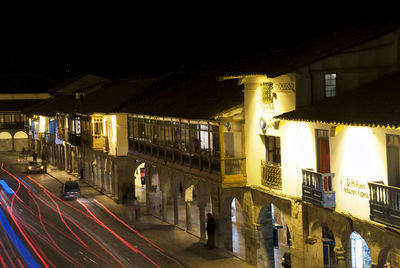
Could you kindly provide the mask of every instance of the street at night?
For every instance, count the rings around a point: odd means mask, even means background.
[[[219,10],[214,14],[221,24],[213,24],[211,13],[205,12],[199,20],[189,12],[175,21],[169,12],[167,21],[148,31],[144,25],[146,21],[123,23],[130,29],[103,27],[96,22],[96,29],[79,26],[84,38],[78,38],[80,31],[74,33],[68,19],[68,33],[61,29],[42,38],[35,30],[33,39],[21,34],[25,42],[6,38],[8,49],[0,52],[0,267],[66,267],[267,268],[400,268],[400,19],[385,16],[361,19],[338,16],[333,20],[327,15],[286,19],[282,12],[269,12],[273,16],[257,16],[253,6],[254,21],[242,30],[222,18]],[[234,21],[244,27],[235,12]],[[146,19],[160,18],[153,14]]]
[[[0,195],[1,205],[0,219],[2,224],[1,233],[1,239],[0,262],[6,267],[192,267],[173,257],[160,246],[153,242],[133,227],[133,213],[126,212],[124,221],[97,199],[107,202],[109,198],[101,194],[96,190],[85,184],[81,184],[81,196],[76,200],[60,200],[60,193],[61,181],[71,178],[62,172],[49,170],[49,174],[26,174],[24,165],[16,163],[17,154],[2,154],[0,155],[1,163],[1,178],[10,188],[12,192],[7,192],[3,183]],[[148,230],[155,224],[144,217],[142,223],[136,222],[143,229]],[[158,229],[170,230],[170,226],[160,223]],[[222,254],[222,258],[237,259],[226,254]],[[134,210],[125,206],[124,210]],[[240,260],[233,260],[233,266],[235,261],[240,264]],[[175,231],[185,233],[181,229]]]

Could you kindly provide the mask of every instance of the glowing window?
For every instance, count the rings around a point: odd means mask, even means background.
[[[325,97],[335,97],[336,95],[336,74],[332,73],[333,74],[325,74]]]

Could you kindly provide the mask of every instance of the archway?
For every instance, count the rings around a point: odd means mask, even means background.
[[[178,219],[177,225],[181,227],[182,228],[186,229],[186,206],[185,201],[184,190],[183,186],[181,182],[179,182],[177,192],[177,201]]]
[[[10,133],[8,132],[1,132],[0,135],[0,151],[12,151],[13,147],[12,142],[12,137]]]
[[[259,225],[257,238],[258,242],[257,263],[259,267],[281,267],[282,259],[285,252],[289,251],[291,243],[291,238],[289,228],[284,219],[283,214],[275,204],[267,204],[262,207],[259,214],[258,221]]]
[[[185,189],[185,203],[186,207],[187,223],[187,227],[188,231],[195,235],[200,237],[200,212],[198,204],[198,188],[197,190],[193,184]]]
[[[324,268],[332,268],[337,267],[336,255],[334,251],[335,246],[335,242],[334,235],[332,231],[329,227],[327,223],[323,222],[321,224],[322,228],[322,232],[323,252],[323,258]]]
[[[20,151],[27,150],[28,148],[28,136],[25,132],[21,131],[19,131],[14,134],[14,150],[16,151]]]
[[[392,248],[388,253],[386,263],[391,265],[389,266],[391,267],[400,267],[400,249]]]
[[[162,194],[159,175],[158,171],[156,167],[152,167],[150,177],[149,206],[150,204],[149,210],[150,214],[157,217],[162,218]]]
[[[355,268],[370,268],[371,266],[371,257],[369,249],[365,241],[359,233],[355,232],[354,232],[350,234],[351,248],[351,253],[352,267]]]
[[[135,196],[139,202],[143,204],[146,203],[146,194],[145,169],[145,163],[143,162],[139,164],[134,173],[135,194]]]
[[[233,198],[232,202],[231,203],[231,212],[232,234],[232,252],[236,255],[244,259],[246,258],[245,253],[246,255],[245,248],[244,225],[243,212],[242,207],[239,202],[236,198]]]

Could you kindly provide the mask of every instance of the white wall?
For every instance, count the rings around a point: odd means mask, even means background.
[[[108,137],[109,147],[109,154],[116,156],[122,156],[127,155],[128,151],[127,120],[127,114],[118,114],[116,115],[108,115],[104,116],[105,131],[105,135]]]
[[[261,76],[250,78],[246,78],[244,81],[244,104],[245,126],[245,138],[247,177],[247,185],[261,185],[261,160],[265,160],[265,147],[262,134],[280,136],[280,131],[276,131],[272,129],[267,130],[267,133],[263,133],[259,124],[261,118],[266,119],[267,123],[271,123],[271,118],[276,115],[295,109],[295,96],[296,86],[294,73],[273,78],[268,78],[265,76]],[[261,98],[260,85],[265,82],[273,82],[273,91],[276,95],[276,99],[273,99],[274,105],[274,111],[269,111],[263,108],[261,102]]]

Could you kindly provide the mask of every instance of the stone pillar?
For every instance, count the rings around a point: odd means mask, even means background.
[[[117,188],[118,195],[117,197],[119,201],[122,201],[124,192],[124,186],[125,187],[133,185],[133,189],[132,189],[134,192],[134,187],[133,178],[135,169],[135,165],[134,160],[128,157],[116,157],[114,160],[114,164],[116,165],[115,169],[114,180],[117,180],[117,184],[118,190]],[[128,202],[133,204],[133,200],[127,200]],[[128,196],[134,197],[134,193]]]
[[[173,196],[174,210],[174,224],[177,225],[178,225],[179,221],[179,212],[178,203],[178,199],[176,195]]]
[[[191,231],[192,230],[191,215],[191,202],[185,202],[186,208],[186,229],[187,231]]]
[[[205,208],[205,204],[201,204],[203,203],[199,204],[199,211],[200,229],[200,240],[204,241],[205,239],[206,241],[206,230],[205,232],[206,225]]]
[[[104,158],[100,156],[100,189],[103,194],[105,191],[105,160]]]
[[[167,221],[167,202],[168,202],[167,200],[168,196],[167,191],[162,191],[162,198],[161,215],[163,220],[166,221]]]
[[[335,255],[336,253],[337,264],[337,268],[347,268],[346,261],[345,251],[343,247],[337,247],[337,245],[334,249]]]

